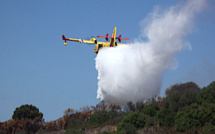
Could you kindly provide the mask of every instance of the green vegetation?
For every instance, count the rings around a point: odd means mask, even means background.
[[[73,128],[71,129],[67,129],[64,134],[84,134],[85,133],[85,129],[83,128]]]
[[[203,127],[206,123],[212,123],[210,124],[215,125],[215,114],[214,116],[215,110],[215,104],[211,104],[199,105],[195,103],[183,110],[180,110],[177,114],[175,118],[176,131],[183,132],[187,130],[195,130],[195,129]]]
[[[91,116],[87,122],[89,124],[94,126],[98,126],[102,124],[102,123],[106,123],[113,124],[117,122],[118,117],[120,117],[120,113],[117,113],[119,112],[113,110],[111,111],[107,111],[101,110],[103,111],[97,111]]]
[[[43,127],[43,115],[39,110],[37,107],[30,105],[23,105],[15,109],[14,113],[12,117],[12,119],[0,124],[0,127],[1,133],[15,133],[19,134],[30,133],[34,133],[38,131],[39,129]]]
[[[40,111],[39,113],[39,109],[34,106],[30,105],[23,105],[17,108],[16,109],[14,112],[14,113],[12,117],[14,120],[19,119],[32,119],[32,120],[36,118],[37,117],[43,118],[43,115]]]
[[[199,104],[206,103],[215,103],[215,81],[213,82],[208,86],[202,89],[201,92],[198,97],[198,102]]]
[[[215,81],[209,85],[201,89],[194,83],[190,82],[182,84],[177,84],[172,86],[166,90],[166,97],[162,98],[163,97],[156,96],[143,102],[135,102],[137,103],[129,102],[127,104],[127,110],[121,111],[121,106],[114,104],[107,104],[102,102],[95,106],[91,106],[91,108],[87,106],[84,107],[78,112],[70,108],[64,111],[65,115],[57,120],[44,123],[42,119],[43,115],[36,106],[28,105],[23,105],[15,109],[12,119],[2,123],[0,123],[0,134],[13,133],[21,134],[24,133],[36,133],[40,134],[48,132],[63,132],[66,134],[74,133],[75,134],[93,133],[106,134],[124,134],[147,133],[215,133]]]
[[[162,100],[160,106],[156,98],[153,98],[146,103],[146,104],[141,110],[137,108],[137,104],[135,105],[131,102],[127,103],[129,111],[124,116],[122,120],[117,127],[117,132],[122,133],[135,133],[142,130],[143,131],[150,128],[154,128],[154,132],[161,133],[160,131],[165,130],[160,128],[168,128],[175,133],[181,133],[179,132],[188,133],[192,133],[196,132],[205,133],[215,133],[215,103],[214,105],[215,99],[215,82],[212,82],[209,86],[204,88],[201,90],[196,84],[192,82],[187,83],[174,85],[166,90],[166,97]]]

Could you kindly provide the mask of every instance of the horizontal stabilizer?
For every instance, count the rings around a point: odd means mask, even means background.
[[[129,40],[129,38],[121,38],[121,35],[118,35],[120,36],[115,38],[118,39],[119,42],[121,42],[121,40]]]
[[[106,40],[107,41],[108,41],[108,37],[109,38],[113,39],[113,37],[109,37],[108,34],[105,35],[107,36],[102,36],[98,35],[97,37],[101,38],[105,38]]]
[[[113,39],[113,37],[109,37],[108,34],[106,36],[102,36],[98,35],[97,37],[101,38],[105,38],[108,42],[108,38]],[[121,40],[129,40],[129,38],[121,38],[121,35],[118,35],[120,36],[115,38],[118,39],[119,42],[121,42]]]
[[[97,37],[102,38],[112,38],[114,37],[110,37],[102,36],[98,35]]]

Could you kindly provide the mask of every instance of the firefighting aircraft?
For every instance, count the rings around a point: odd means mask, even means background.
[[[71,41],[83,43],[96,44],[94,50],[95,53],[98,53],[101,48],[106,47],[114,47],[120,45],[126,45],[128,44],[118,43],[116,41],[117,38],[120,43],[122,39],[123,40],[129,40],[129,38],[121,38],[121,35],[118,36],[120,37],[116,37],[116,33],[117,27],[115,27],[113,31],[113,33],[111,37],[107,36],[109,35],[107,33],[106,36],[102,36],[98,35],[97,37],[101,38],[105,38],[106,40],[107,41],[108,41],[109,38],[110,40],[110,42],[104,42],[100,42],[98,41],[94,38],[92,38],[89,40],[76,39],[70,38],[66,38],[64,37],[66,36],[62,35],[63,40],[65,41],[64,44],[65,45],[67,45],[66,41]]]

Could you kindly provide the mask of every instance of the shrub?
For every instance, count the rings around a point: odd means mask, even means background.
[[[64,134],[84,134],[85,133],[85,129],[83,128],[73,128],[71,129],[67,129]]]
[[[159,109],[159,107],[157,103],[156,102],[151,104],[150,104],[144,107],[143,112],[145,114],[151,116],[155,116]]]
[[[102,110],[103,111],[97,111],[89,118],[87,122],[91,125],[99,125],[106,122],[110,122],[114,123],[114,118],[118,118],[116,117],[120,116],[118,112],[114,111],[108,111],[110,112],[106,111]]]
[[[84,125],[84,121],[81,120],[81,119],[73,117],[71,117],[68,121],[66,127],[66,129],[73,128],[75,128],[80,127]]]
[[[215,81],[213,82],[208,86],[203,88],[200,93],[198,97],[198,102],[199,104],[206,103],[215,103]]]
[[[162,110],[161,108],[159,112],[158,110],[157,117],[159,121],[159,123],[161,126],[165,126],[170,127],[174,125],[174,120],[176,113],[172,111],[171,110],[166,108],[162,108]]]
[[[120,134],[136,134],[137,132],[137,130],[133,124],[129,123],[125,122],[127,123],[121,124],[118,126],[120,127],[119,130],[117,126],[117,133]],[[120,126],[121,125],[123,126]]]
[[[188,82],[183,84],[178,84],[174,85],[170,88],[166,90],[166,95],[167,95],[166,99],[164,99],[163,103],[163,107],[168,108],[172,111],[177,112],[179,110],[184,108],[185,107],[189,106],[193,103],[197,103],[198,101],[198,96],[200,92],[200,88],[194,83],[192,82]]]
[[[183,132],[187,130],[193,130],[197,128],[201,128],[201,127],[205,126],[206,123],[214,123],[215,117],[214,115],[215,111],[215,104],[207,104],[203,105],[193,104],[192,105],[183,110],[180,110],[177,114],[175,120],[176,130],[180,132]]]
[[[200,133],[207,134],[205,133],[209,134],[212,133],[210,134],[214,133],[213,134],[215,133],[215,125],[214,125],[210,123],[206,123],[200,130]]]
[[[146,119],[148,116],[140,112],[132,112],[134,113],[129,113],[126,115],[124,117],[120,123],[119,123],[117,127],[117,131],[122,131],[120,130],[126,129],[126,127],[129,123],[129,125],[133,125],[136,129],[143,128],[144,128]]]
[[[6,134],[6,132],[2,130],[0,130],[0,134]]]

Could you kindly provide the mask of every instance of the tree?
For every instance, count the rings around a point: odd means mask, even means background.
[[[144,107],[144,103],[140,101],[139,101],[137,102],[136,103],[136,110],[141,111]]]
[[[166,96],[169,96],[170,93],[175,90],[179,91],[180,95],[181,94],[188,89],[191,89],[200,91],[200,88],[197,86],[199,85],[197,85],[193,82],[189,82],[181,84],[176,84],[172,86],[165,91]]]
[[[129,111],[134,112],[135,110],[135,104],[132,103],[132,101],[129,101],[127,104],[127,105],[129,109]]]
[[[147,121],[149,117],[149,116],[144,114],[144,113],[136,111],[137,112],[130,112],[129,114],[129,112],[125,115],[121,121],[117,126],[117,132],[123,131],[128,129],[128,127],[133,129],[134,128],[138,130],[139,129],[143,129],[145,126],[145,124],[149,124],[148,125],[152,123],[147,123]]]
[[[147,115],[152,116],[152,117],[156,115],[156,114],[159,110],[159,108],[158,103],[154,102],[144,107],[144,110],[143,108],[142,112]]]
[[[136,134],[137,132],[137,130],[133,124],[129,123],[125,122],[127,123],[121,124],[120,125],[121,125],[119,129],[119,126],[117,128],[117,133],[120,134]]]
[[[13,116],[12,117],[14,120],[19,119],[32,119],[32,120],[36,118],[37,117],[39,117],[41,120],[43,117],[43,115],[40,111],[39,113],[39,109],[36,107],[32,105],[26,105],[28,104],[24,105],[23,105],[17,108],[16,109],[14,112]]]
[[[172,111],[170,111],[170,109],[165,108],[161,108],[157,113],[157,117],[159,121],[159,124],[162,126],[166,126],[170,127],[174,125],[174,119],[176,115],[176,113]]]
[[[215,103],[215,81],[214,81],[208,86],[203,88],[200,93],[198,98],[198,102],[199,104],[206,103]]]
[[[207,104],[199,105],[196,103],[195,103],[190,106],[186,107],[186,109],[180,110],[178,111],[176,116],[175,118],[175,122],[176,130],[180,132],[183,132],[192,129],[194,130],[198,128],[201,128],[209,123],[209,124],[214,126],[215,124],[215,115],[214,117],[215,109],[215,104]]]
[[[174,85],[170,88],[166,90],[166,94],[167,96],[165,100],[164,98],[163,105],[164,107],[169,108],[173,111],[176,112],[180,109],[185,108],[183,107],[189,106],[193,103],[196,103],[198,100],[198,96],[200,92],[200,88],[194,83],[192,82],[188,82],[183,84],[178,84]]]

